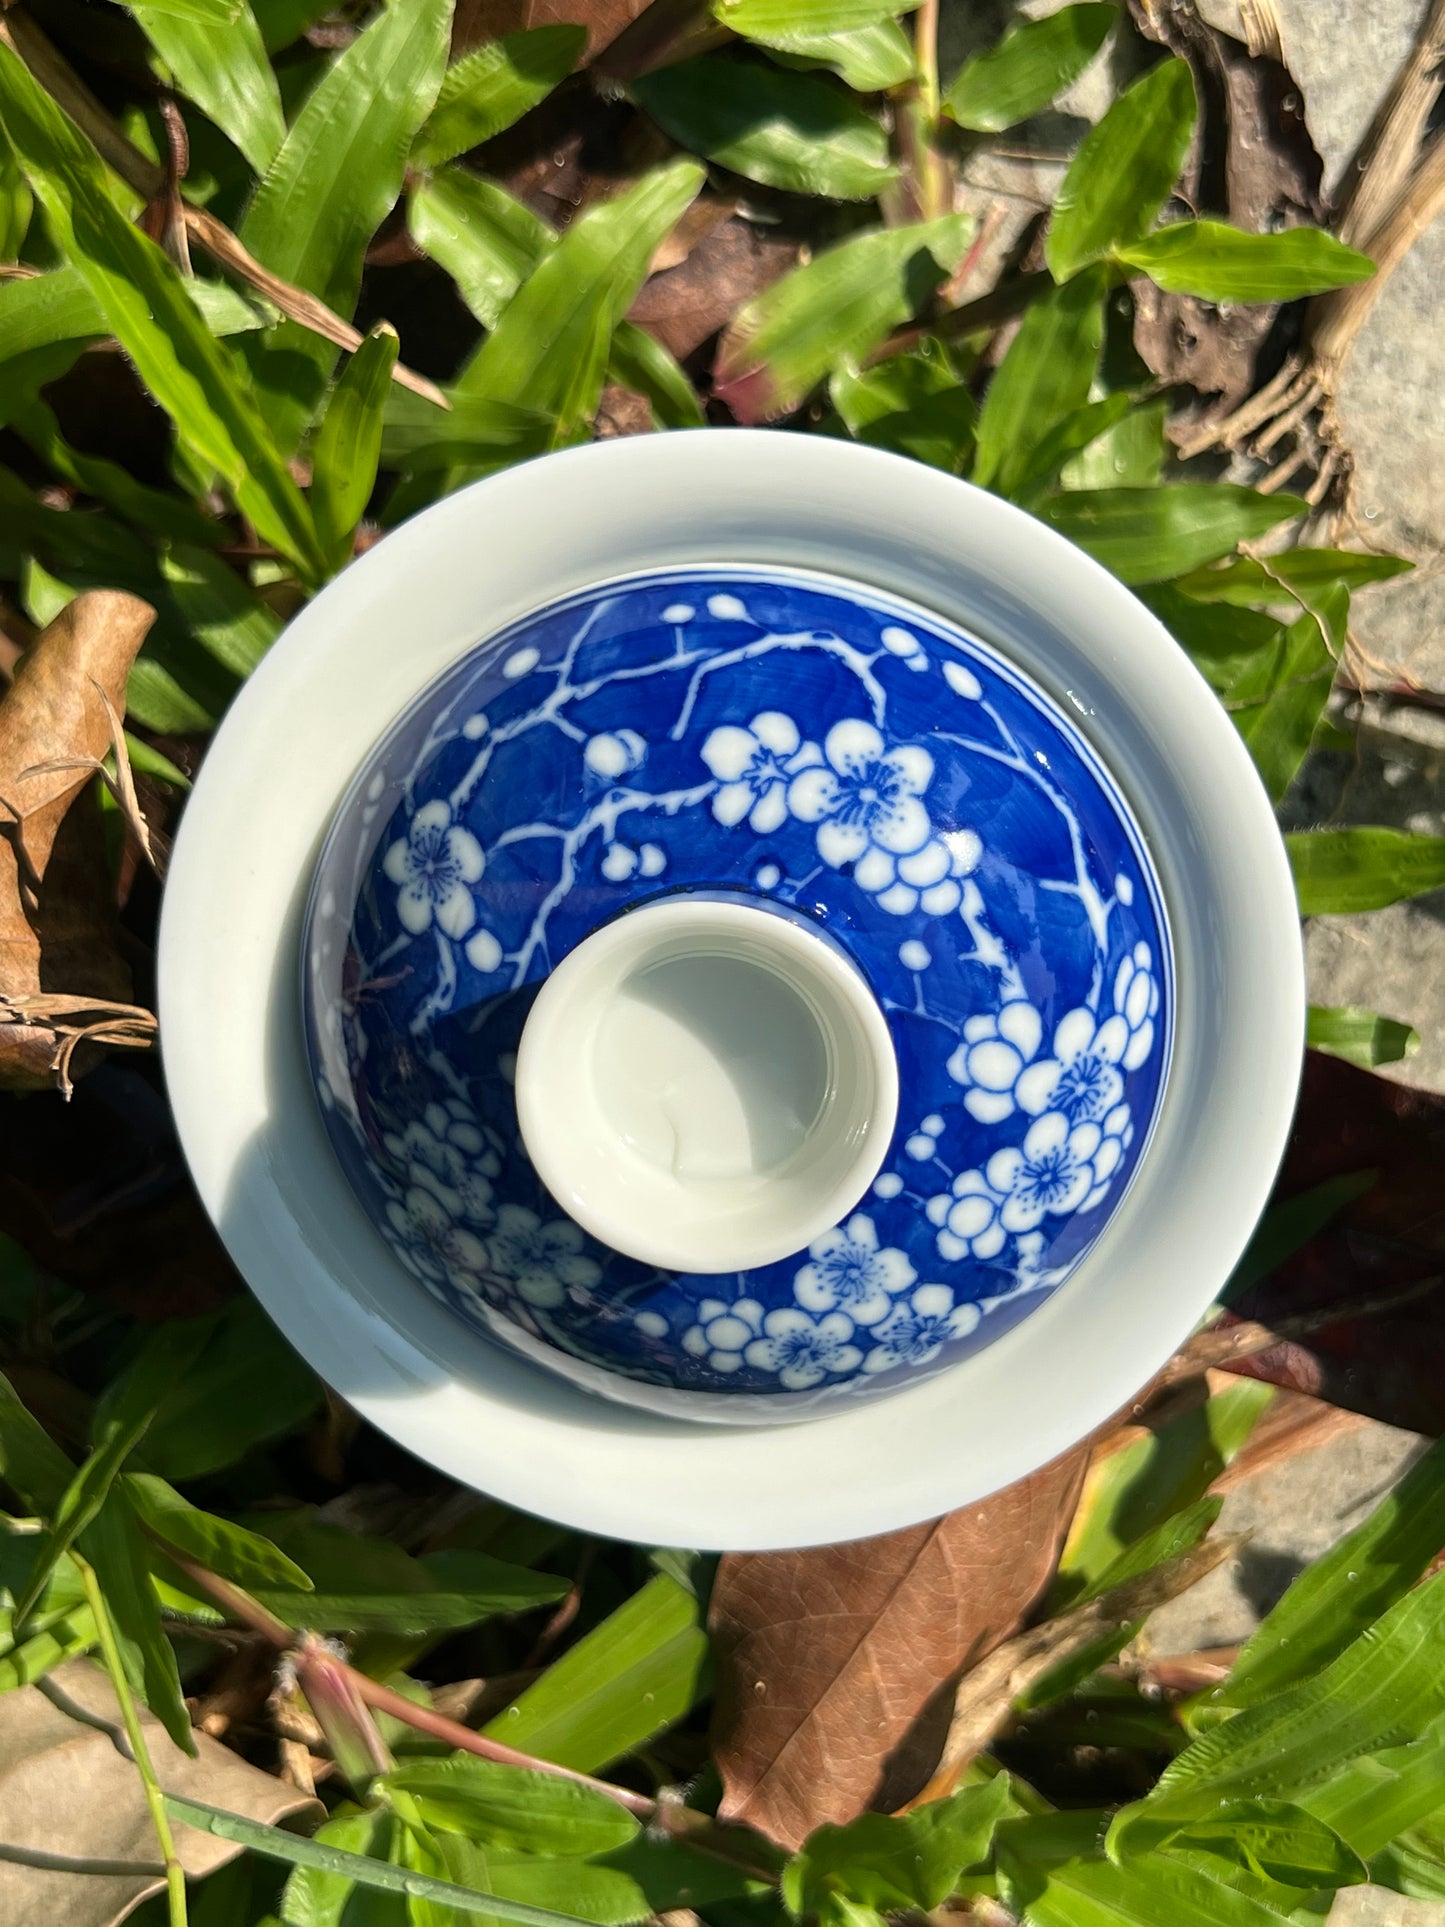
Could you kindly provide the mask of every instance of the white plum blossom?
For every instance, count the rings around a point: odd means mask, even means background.
[[[1129,1028],[1129,1041],[1121,1060],[1124,1070],[1133,1070],[1146,1060],[1153,1045],[1154,1022],[1159,1006],[1159,989],[1152,973],[1152,956],[1148,944],[1140,941],[1121,963],[1116,974],[1113,994],[1116,1013],[1123,1017]]]
[[[406,1166],[407,1183],[428,1190],[447,1213],[480,1223],[490,1218],[492,1188],[490,1181],[499,1171],[499,1159],[465,1105],[457,1099],[445,1106],[435,1101],[427,1105],[422,1119],[411,1122],[402,1133],[389,1133],[384,1140],[387,1150]]]
[[[614,732],[599,733],[588,739],[583,750],[583,762],[590,772],[606,779],[615,780],[637,769],[645,758],[646,742],[635,730],[625,728]]]
[[[803,743],[795,722],[780,711],[765,711],[755,716],[747,729],[730,724],[714,728],[703,744],[701,755],[721,785],[711,801],[714,818],[729,829],[746,817],[753,832],[769,836],[780,829],[787,817],[789,784],[798,773],[821,762],[822,754],[815,743]]]
[[[450,806],[439,798],[426,804],[412,817],[406,837],[393,842],[384,855],[383,868],[388,879],[398,885],[398,916],[403,927],[414,936],[423,932],[435,921],[439,929],[454,940],[464,938],[475,920],[475,908],[469,887],[482,877],[485,859],[480,843],[468,830],[452,823]]]
[[[920,799],[933,777],[933,758],[919,744],[886,748],[882,734],[868,721],[850,718],[832,726],[823,745],[826,761],[805,769],[791,778],[787,793],[787,807],[798,820],[816,825],[817,854],[832,868],[854,865],[854,880],[888,911],[905,915],[932,891],[951,896],[950,909],[958,900],[958,887],[951,875],[952,864],[948,849],[932,839],[929,816]]]
[[[402,1200],[389,1202],[387,1212],[399,1257],[415,1275],[430,1285],[446,1281],[477,1292],[488,1261],[488,1249],[481,1239],[456,1221],[431,1190],[413,1185]]]
[[[919,850],[899,858],[878,847],[870,848],[854,867],[854,881],[877,898],[880,907],[891,914],[908,915],[921,906],[929,916],[946,916],[960,906],[963,888],[958,880],[975,864],[982,849],[973,833],[965,831],[952,834],[953,849],[943,838],[932,838]]]
[[[1008,1234],[998,1218],[1004,1200],[991,1187],[981,1172],[973,1170],[959,1174],[949,1191],[930,1198],[925,1207],[927,1217],[939,1228],[936,1243],[941,1256],[953,1263],[970,1257],[986,1262],[996,1258],[1006,1245]]]
[[[1053,1038],[1052,1055],[1029,1066],[1018,1078],[1014,1094],[1021,1109],[1036,1117],[1050,1111],[1061,1112],[1072,1124],[1099,1120],[1115,1108],[1123,1094],[1123,1079],[1119,1066],[1130,1040],[1127,1023],[1117,1013],[1100,1022],[1092,1011],[1082,1007],[1069,1012],[1059,1023]]]
[[[583,1253],[583,1232],[569,1220],[543,1221],[530,1209],[510,1203],[501,1205],[493,1235],[487,1240],[487,1253],[493,1273],[509,1283],[525,1302],[545,1310],[562,1305],[569,1291],[586,1290],[602,1276],[599,1265]]]
[[[692,1357],[705,1358],[712,1371],[729,1376],[742,1368],[747,1347],[761,1336],[764,1314],[764,1306],[754,1299],[741,1299],[730,1304],[720,1300],[705,1299],[697,1306],[697,1321],[683,1332],[682,1346]]]
[[[981,1313],[974,1303],[955,1305],[953,1291],[940,1284],[923,1284],[895,1306],[889,1316],[871,1335],[877,1341],[865,1358],[863,1369],[872,1374],[904,1366],[921,1366],[935,1359],[945,1345],[969,1335],[978,1325]]]
[[[855,1372],[863,1361],[863,1352],[850,1342],[855,1331],[851,1319],[834,1310],[815,1320],[802,1310],[783,1308],[766,1313],[762,1321],[762,1336],[750,1342],[744,1353],[745,1362],[755,1369],[777,1374],[782,1387],[788,1390],[809,1390],[830,1374],[839,1375]]]
[[[1033,1122],[1021,1146],[1009,1146],[992,1154],[984,1171],[989,1188],[1001,1198],[997,1223],[1009,1233],[1033,1232],[1046,1215],[1064,1217],[1099,1202],[1123,1156],[1129,1122],[1128,1106],[1120,1104],[1101,1124],[1091,1121],[1072,1125],[1062,1112],[1049,1113]]]
[[[873,1326],[888,1315],[895,1296],[915,1283],[916,1273],[903,1251],[888,1246],[880,1249],[873,1220],[858,1212],[842,1227],[829,1230],[809,1246],[810,1262],[794,1276],[794,1293],[800,1305],[814,1313],[843,1311],[858,1325]]]
[[[981,1123],[992,1124],[1008,1118],[1016,1110],[1016,1085],[1040,1047],[1043,1031],[1042,1020],[1036,1008],[1026,1000],[1016,999],[1006,1002],[996,1014],[977,1013],[964,1020],[962,1039],[946,1064],[949,1076],[965,1088],[964,1103],[970,1114]]]

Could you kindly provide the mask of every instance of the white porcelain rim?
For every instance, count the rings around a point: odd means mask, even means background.
[[[1267,797],[1230,719],[1161,624],[1103,568],[1017,507],[921,464],[829,438],[750,430],[704,430],[600,442],[521,465],[455,494],[385,538],[300,613],[246,684],[212,743],[175,842],[159,937],[160,1010],[167,1079],[182,1144],[203,1201],[263,1306],[323,1377],[377,1427],[441,1470],[504,1501],[591,1532],[649,1543],[757,1549],[839,1541],[893,1529],[980,1498],[1049,1461],[1122,1405],[1186,1336],[1233,1268],[1267,1199],[1293,1114],[1305,1032],[1303,964],[1290,870]],[[506,1354],[420,1292],[367,1221],[328,1145],[305,1069],[297,1003],[297,942],[315,857],[336,804],[367,753],[411,700],[459,656],[537,606],[608,578],[691,565],[809,568],[903,596],[981,636],[1071,708],[1129,799],[1161,879],[1173,934],[1177,1008],[1172,1067],[1149,1152],[1102,1238],[1066,1286],[983,1352],[922,1386],[794,1427],[714,1428],[601,1401]]]

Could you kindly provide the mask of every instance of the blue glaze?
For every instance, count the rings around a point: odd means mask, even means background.
[[[1124,798],[1065,714],[984,643],[898,599],[804,572],[706,569],[629,579],[557,603],[474,650],[430,688],[375,750],[340,809],[319,863],[305,934],[303,997],[308,1047],[327,1130],[356,1194],[402,1263],[461,1318],[595,1389],[668,1410],[728,1418],[806,1415],[824,1401],[888,1391],[944,1368],[999,1336],[1068,1277],[1117,1209],[1149,1134],[1165,1082],[1173,1004],[1168,933],[1158,883]],[[901,1073],[898,1130],[878,1179],[839,1226],[781,1263],[725,1277],[660,1273],[595,1243],[544,1192],[519,1141],[511,1075],[522,1026],[541,981],[589,932],[637,903],[691,889],[751,893],[814,919],[850,952],[887,1014]]]

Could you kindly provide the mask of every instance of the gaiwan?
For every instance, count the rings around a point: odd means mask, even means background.
[[[304,1013],[312,1073],[331,1143],[377,1231],[422,1289],[502,1344],[600,1394],[697,1419],[749,1422],[810,1416],[936,1375],[1001,1335],[1063,1283],[1105,1230],[1145,1149],[1168,1071],[1173,1006],[1169,938],[1158,882],[1127,800],[1066,709],[980,640],[896,598],[804,571],[709,569],[626,578],[572,596],[481,642],[426,691],[373,750],[340,807],[319,860],[304,937]]]

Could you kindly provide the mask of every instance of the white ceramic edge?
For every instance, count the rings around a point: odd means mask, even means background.
[[[551,972],[526,1019],[516,1056],[515,1095],[519,1129],[530,1160],[550,1195],[588,1232],[616,1251],[662,1269],[724,1276],[782,1260],[809,1244],[855,1209],[881,1168],[897,1125],[898,1065],[886,1018],[860,972],[841,950],[806,923],[763,906],[676,894],[638,907],[590,934]],[[806,1006],[831,1005],[820,1019],[833,1057],[847,1029],[850,1078],[864,1104],[847,1135],[848,1163],[810,1182],[805,1168],[784,1211],[772,1183],[751,1182],[710,1203],[706,1187],[690,1211],[685,1204],[687,1182],[660,1184],[613,1137],[597,1110],[584,1065],[606,1006],[627,976],[665,946],[674,954],[765,953],[783,979],[798,977]],[[838,1065],[831,1077],[836,1099]]]
[[[1305,1037],[1303,961],[1289,868],[1268,801],[1229,717],[1157,621],[1105,570],[1021,510],[921,464],[842,442],[769,431],[706,430],[594,444],[517,467],[459,492],[387,537],[300,614],[243,688],[210,748],[174,847],[159,940],[161,1027],[171,1101],[193,1178],[235,1261],[276,1323],[335,1389],[381,1429],[444,1472],[515,1505],[593,1532],[642,1542],[756,1549],[831,1542],[887,1531],[981,1498],[1048,1462],[1121,1406],[1185,1337],[1230,1273],[1266,1203],[1293,1113]],[[811,567],[905,595],[991,640],[1071,707],[1132,800],[1164,885],[1174,940],[1177,1020],[1169,1079],[1149,1152],[1102,1240],[1066,1286],[989,1348],[927,1384],[799,1426],[738,1429],[695,1425],[600,1401],[507,1355],[421,1293],[367,1222],[330,1149],[311,1095],[297,1009],[297,936],[315,855],[335,805],[364,756],[413,697],[457,657],[537,604],[611,576],[705,564]]]

